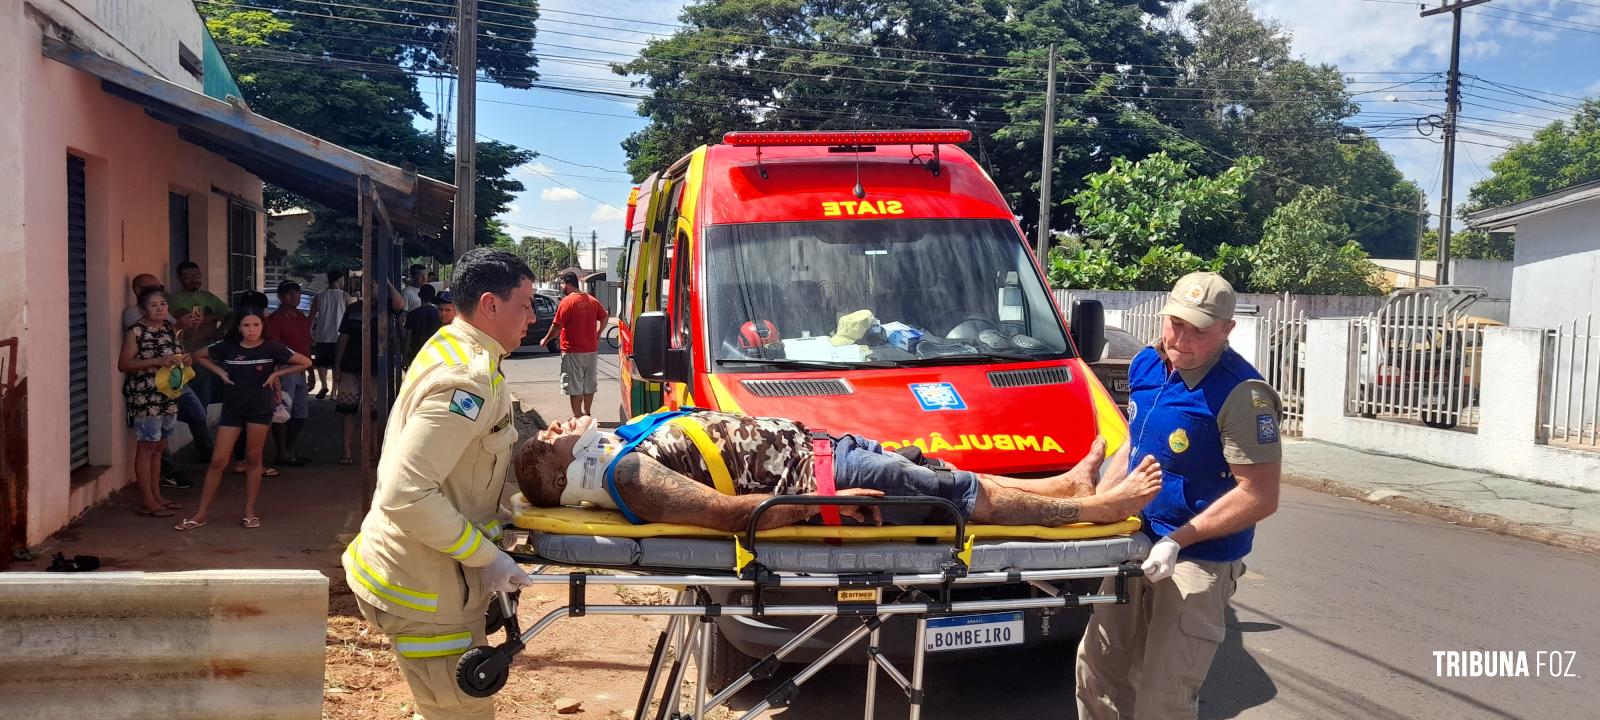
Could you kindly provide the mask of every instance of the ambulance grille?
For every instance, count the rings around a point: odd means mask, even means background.
[[[1067,367],[1052,367],[1021,370],[997,371],[989,372],[988,377],[992,386],[996,388],[1006,388],[1063,384],[1071,383],[1071,373]]]
[[[742,380],[743,386],[753,394],[762,397],[807,397],[849,395],[853,393],[853,388],[845,379],[836,379],[778,380]]]

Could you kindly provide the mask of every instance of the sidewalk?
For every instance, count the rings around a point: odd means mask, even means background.
[[[262,524],[258,529],[243,529],[241,521],[245,480],[243,475],[225,474],[206,527],[181,533],[171,527],[197,510],[206,465],[186,448],[177,455],[183,474],[195,486],[190,489],[164,489],[166,498],[184,505],[172,518],[155,518],[139,515],[137,487],[126,487],[89,511],[36,548],[37,559],[12,563],[10,571],[36,571],[46,569],[54,553],[97,555],[105,570],[170,571],[240,568],[287,569],[315,569],[335,579],[343,579],[338,556],[361,522],[362,490],[358,466],[338,465],[343,418],[333,411],[332,401],[312,400],[312,413],[301,438],[299,451],[314,462],[305,468],[280,467],[278,478],[263,478],[258,508]]]
[[[1465,526],[1480,528],[1561,547],[1600,554],[1600,494],[1540,484],[1480,472],[1436,466],[1412,460],[1374,454],[1316,441],[1285,441],[1284,483],[1428,516]]]

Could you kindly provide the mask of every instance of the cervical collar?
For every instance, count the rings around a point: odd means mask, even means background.
[[[566,468],[567,483],[560,499],[562,505],[576,506],[585,502],[602,507],[615,509],[615,505],[605,487],[605,472],[615,456],[620,443],[612,433],[603,433],[591,425],[574,447],[574,459]]]

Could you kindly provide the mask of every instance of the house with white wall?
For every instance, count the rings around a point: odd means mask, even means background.
[[[322,204],[360,212],[364,224],[381,219],[380,239],[364,251],[376,268],[399,267],[388,254],[393,232],[436,238],[446,231],[454,187],[379,162],[254,114],[239,98],[239,90],[190,0],[10,0],[0,3],[0,161],[0,366],[0,567],[20,548],[35,545],[132,479],[133,438],[127,425],[117,361],[122,338],[121,311],[131,303],[130,278],[150,272],[175,287],[174,266],[187,259],[201,266],[206,288],[224,298],[263,286],[263,179]]]
[[[1600,180],[1571,187],[1514,204],[1486,210],[1467,216],[1467,224],[1473,228],[1488,231],[1516,231],[1511,290],[1510,325],[1525,327],[1552,327],[1592,313],[1600,314]]]

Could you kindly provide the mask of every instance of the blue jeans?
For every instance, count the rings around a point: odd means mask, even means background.
[[[189,429],[193,438],[193,442],[197,450],[208,451],[212,445],[208,424],[207,411],[206,407],[192,388],[186,386],[177,401],[178,420],[184,423]]]
[[[891,497],[938,497],[951,501],[966,519],[970,519],[977,498],[978,480],[972,472],[938,470],[919,464],[897,453],[885,451],[879,442],[848,434],[837,440],[834,451],[835,489],[862,488],[878,490]],[[928,506],[882,507],[882,517],[886,524],[906,525],[917,524],[946,524],[952,521],[947,512]]]

